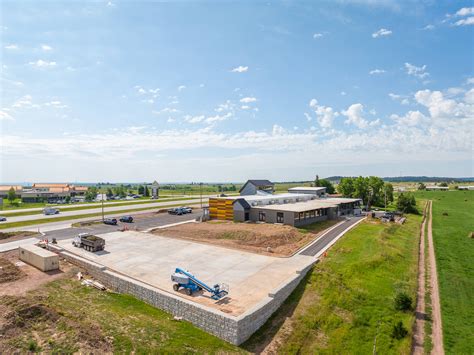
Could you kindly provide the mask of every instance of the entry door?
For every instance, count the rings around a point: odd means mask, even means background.
[[[283,223],[284,219],[284,213],[280,212],[278,212],[277,215],[277,223]]]
[[[250,220],[249,219],[249,212],[245,212],[244,219],[246,221]]]
[[[266,216],[265,212],[259,212],[259,221],[264,222],[266,221]]]

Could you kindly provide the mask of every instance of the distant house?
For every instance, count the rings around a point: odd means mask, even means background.
[[[288,192],[291,193],[307,194],[314,195],[318,197],[320,197],[326,194],[326,187],[293,187],[288,189]]]
[[[474,186],[470,186],[462,185],[457,187],[459,188],[457,189],[462,190],[474,190]]]
[[[248,180],[242,187],[239,191],[240,195],[244,196],[253,195],[265,195],[272,194],[274,191],[274,184],[268,180]]]

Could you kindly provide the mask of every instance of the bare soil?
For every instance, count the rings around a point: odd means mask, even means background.
[[[7,270],[9,270],[4,276],[4,282],[0,281],[1,285],[0,290],[0,296],[6,295],[19,296],[24,295],[29,291],[33,290],[46,283],[65,276],[66,273],[72,269],[71,264],[60,260],[60,270],[58,270],[47,272],[43,272],[19,260],[18,255],[18,250],[13,250],[5,253],[0,253],[0,267],[4,264],[7,265]],[[2,273],[0,270],[0,280],[2,280]]]
[[[321,222],[321,228],[309,228],[303,231],[291,226],[284,225],[251,223],[237,223],[229,221],[211,221],[200,223],[190,223],[154,230],[152,233],[163,236],[200,242],[272,256],[283,257],[287,257],[292,255],[305,245],[312,241],[326,229],[338,222],[338,220]]]

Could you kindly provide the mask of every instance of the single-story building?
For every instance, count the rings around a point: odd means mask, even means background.
[[[232,196],[213,198],[209,198],[209,211],[211,219],[230,220],[240,222],[251,221],[256,222],[279,223],[294,226],[301,226],[346,215],[359,215],[361,212],[360,206],[361,200],[349,198],[320,198],[317,194],[303,193],[281,193],[283,194],[265,195]]]
[[[459,188],[457,189],[462,190],[474,190],[474,186],[470,186],[462,185],[457,187]]]
[[[326,187],[294,187],[288,189],[288,192],[292,193],[309,194],[316,195],[319,197],[324,196],[326,193]]]
[[[76,186],[68,184],[44,183],[34,183],[31,188],[28,189],[24,188],[21,194],[21,198],[23,202],[41,202],[46,201],[50,203],[54,203],[66,200],[67,197],[84,196],[88,188],[85,186]]]
[[[426,189],[428,191],[445,191],[449,190],[449,187],[445,186],[440,186],[433,185],[429,186],[426,186],[425,190]]]
[[[20,197],[23,190],[23,187],[19,185],[0,185],[0,197],[3,198],[7,198],[10,190],[12,188],[14,189],[16,197]]]

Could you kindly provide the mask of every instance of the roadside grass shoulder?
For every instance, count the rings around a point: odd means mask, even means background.
[[[312,272],[297,288],[284,304],[270,319],[243,347],[250,351],[260,351],[268,344],[276,353],[293,354],[317,353],[322,354],[372,353],[375,337],[377,354],[409,354],[411,346],[411,335],[414,316],[412,312],[397,311],[394,306],[394,299],[398,293],[405,292],[412,298],[414,307],[415,302],[417,279],[417,261],[421,216],[417,215],[409,215],[405,225],[385,224],[375,221],[365,221],[350,231],[328,251],[328,256],[313,268]],[[400,321],[409,333],[402,339],[392,338],[393,327]]]
[[[420,191],[416,193],[417,198],[432,199],[433,217],[432,225],[440,294],[444,346],[446,354],[474,354],[474,238],[470,237],[470,233],[474,232],[474,191]]]

